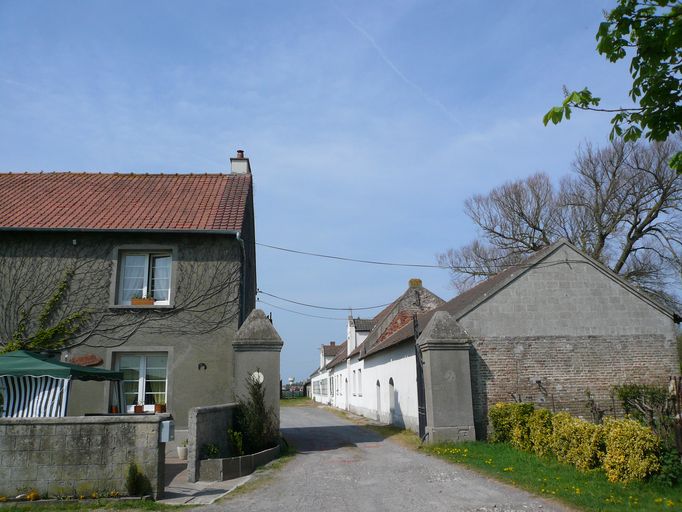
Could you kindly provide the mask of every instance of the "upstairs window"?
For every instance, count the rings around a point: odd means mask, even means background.
[[[123,305],[132,305],[132,298],[154,298],[154,305],[170,305],[171,256],[170,252],[122,252],[120,258],[119,287],[117,303]]]

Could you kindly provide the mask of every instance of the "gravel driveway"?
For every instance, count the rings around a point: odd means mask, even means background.
[[[282,432],[285,438],[297,447],[299,454],[282,469],[274,472],[274,477],[251,491],[240,493],[219,503],[197,510],[310,512],[325,511],[343,512],[388,511],[432,512],[439,511],[521,511],[536,510],[551,511],[568,510],[556,504],[509,486],[501,484],[460,467],[403,447],[389,440],[384,440],[372,431],[340,418],[324,409],[315,407],[286,407],[281,409]]]

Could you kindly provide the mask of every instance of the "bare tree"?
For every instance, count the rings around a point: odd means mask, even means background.
[[[4,235],[0,248],[0,348],[66,348],[80,345],[95,346],[116,346],[124,343],[137,333],[152,330],[157,333],[192,335],[208,333],[229,325],[237,319],[239,311],[241,268],[237,245],[205,244],[199,249],[180,254],[177,260],[175,300],[172,308],[136,308],[112,307],[110,293],[113,276],[112,248],[109,244],[87,243],[74,245],[60,237],[16,234]]]
[[[465,202],[465,212],[479,228],[481,235],[479,239],[459,249],[451,249],[438,256],[439,263],[450,266],[453,284],[460,289],[466,289],[478,281],[522,260],[529,255],[564,237],[587,253],[645,290],[667,301],[675,300],[669,293],[671,284],[679,282],[682,271],[680,213],[682,209],[682,179],[669,165],[669,160],[682,146],[680,136],[666,142],[651,143],[615,141],[605,148],[595,148],[590,143],[579,149],[571,172],[556,188],[547,175],[541,173],[497,187],[488,194],[474,196]]]

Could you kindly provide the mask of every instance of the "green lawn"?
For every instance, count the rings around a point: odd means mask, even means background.
[[[280,399],[280,407],[304,406],[311,406],[316,405],[314,401],[307,397],[298,397],[292,398]]]
[[[672,510],[682,510],[682,486],[670,487],[653,482],[624,485],[609,483],[601,470],[586,472],[579,471],[572,466],[561,464],[551,457],[539,457],[533,454],[517,450],[506,444],[491,444],[480,442],[428,445],[422,447],[423,451],[443,459],[465,465],[501,481],[523,488],[536,494],[558,500],[583,510],[608,511],[634,510],[643,511]]]

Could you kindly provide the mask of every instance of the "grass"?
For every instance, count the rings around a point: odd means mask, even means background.
[[[297,397],[293,398],[280,399],[280,407],[290,407],[311,406],[315,406],[315,402],[310,399],[311,398],[305,397]]]
[[[131,510],[177,510],[180,508],[188,508],[160,504],[153,501],[143,500],[103,500],[88,501],[64,501],[44,504],[36,502],[30,503],[6,503],[0,504],[0,510],[5,511],[28,511],[32,512],[55,511],[100,511],[116,510],[120,511]]]
[[[527,490],[538,495],[558,500],[583,510],[598,511],[611,511],[632,510],[643,511],[682,510],[682,486],[671,487],[653,482],[632,483],[627,485],[609,483],[601,470],[582,472],[569,465],[562,464],[550,457],[541,457],[517,450],[506,444],[492,444],[480,442],[467,442],[469,443],[424,445],[422,451],[446,460],[467,466],[479,472],[499,480]]]

